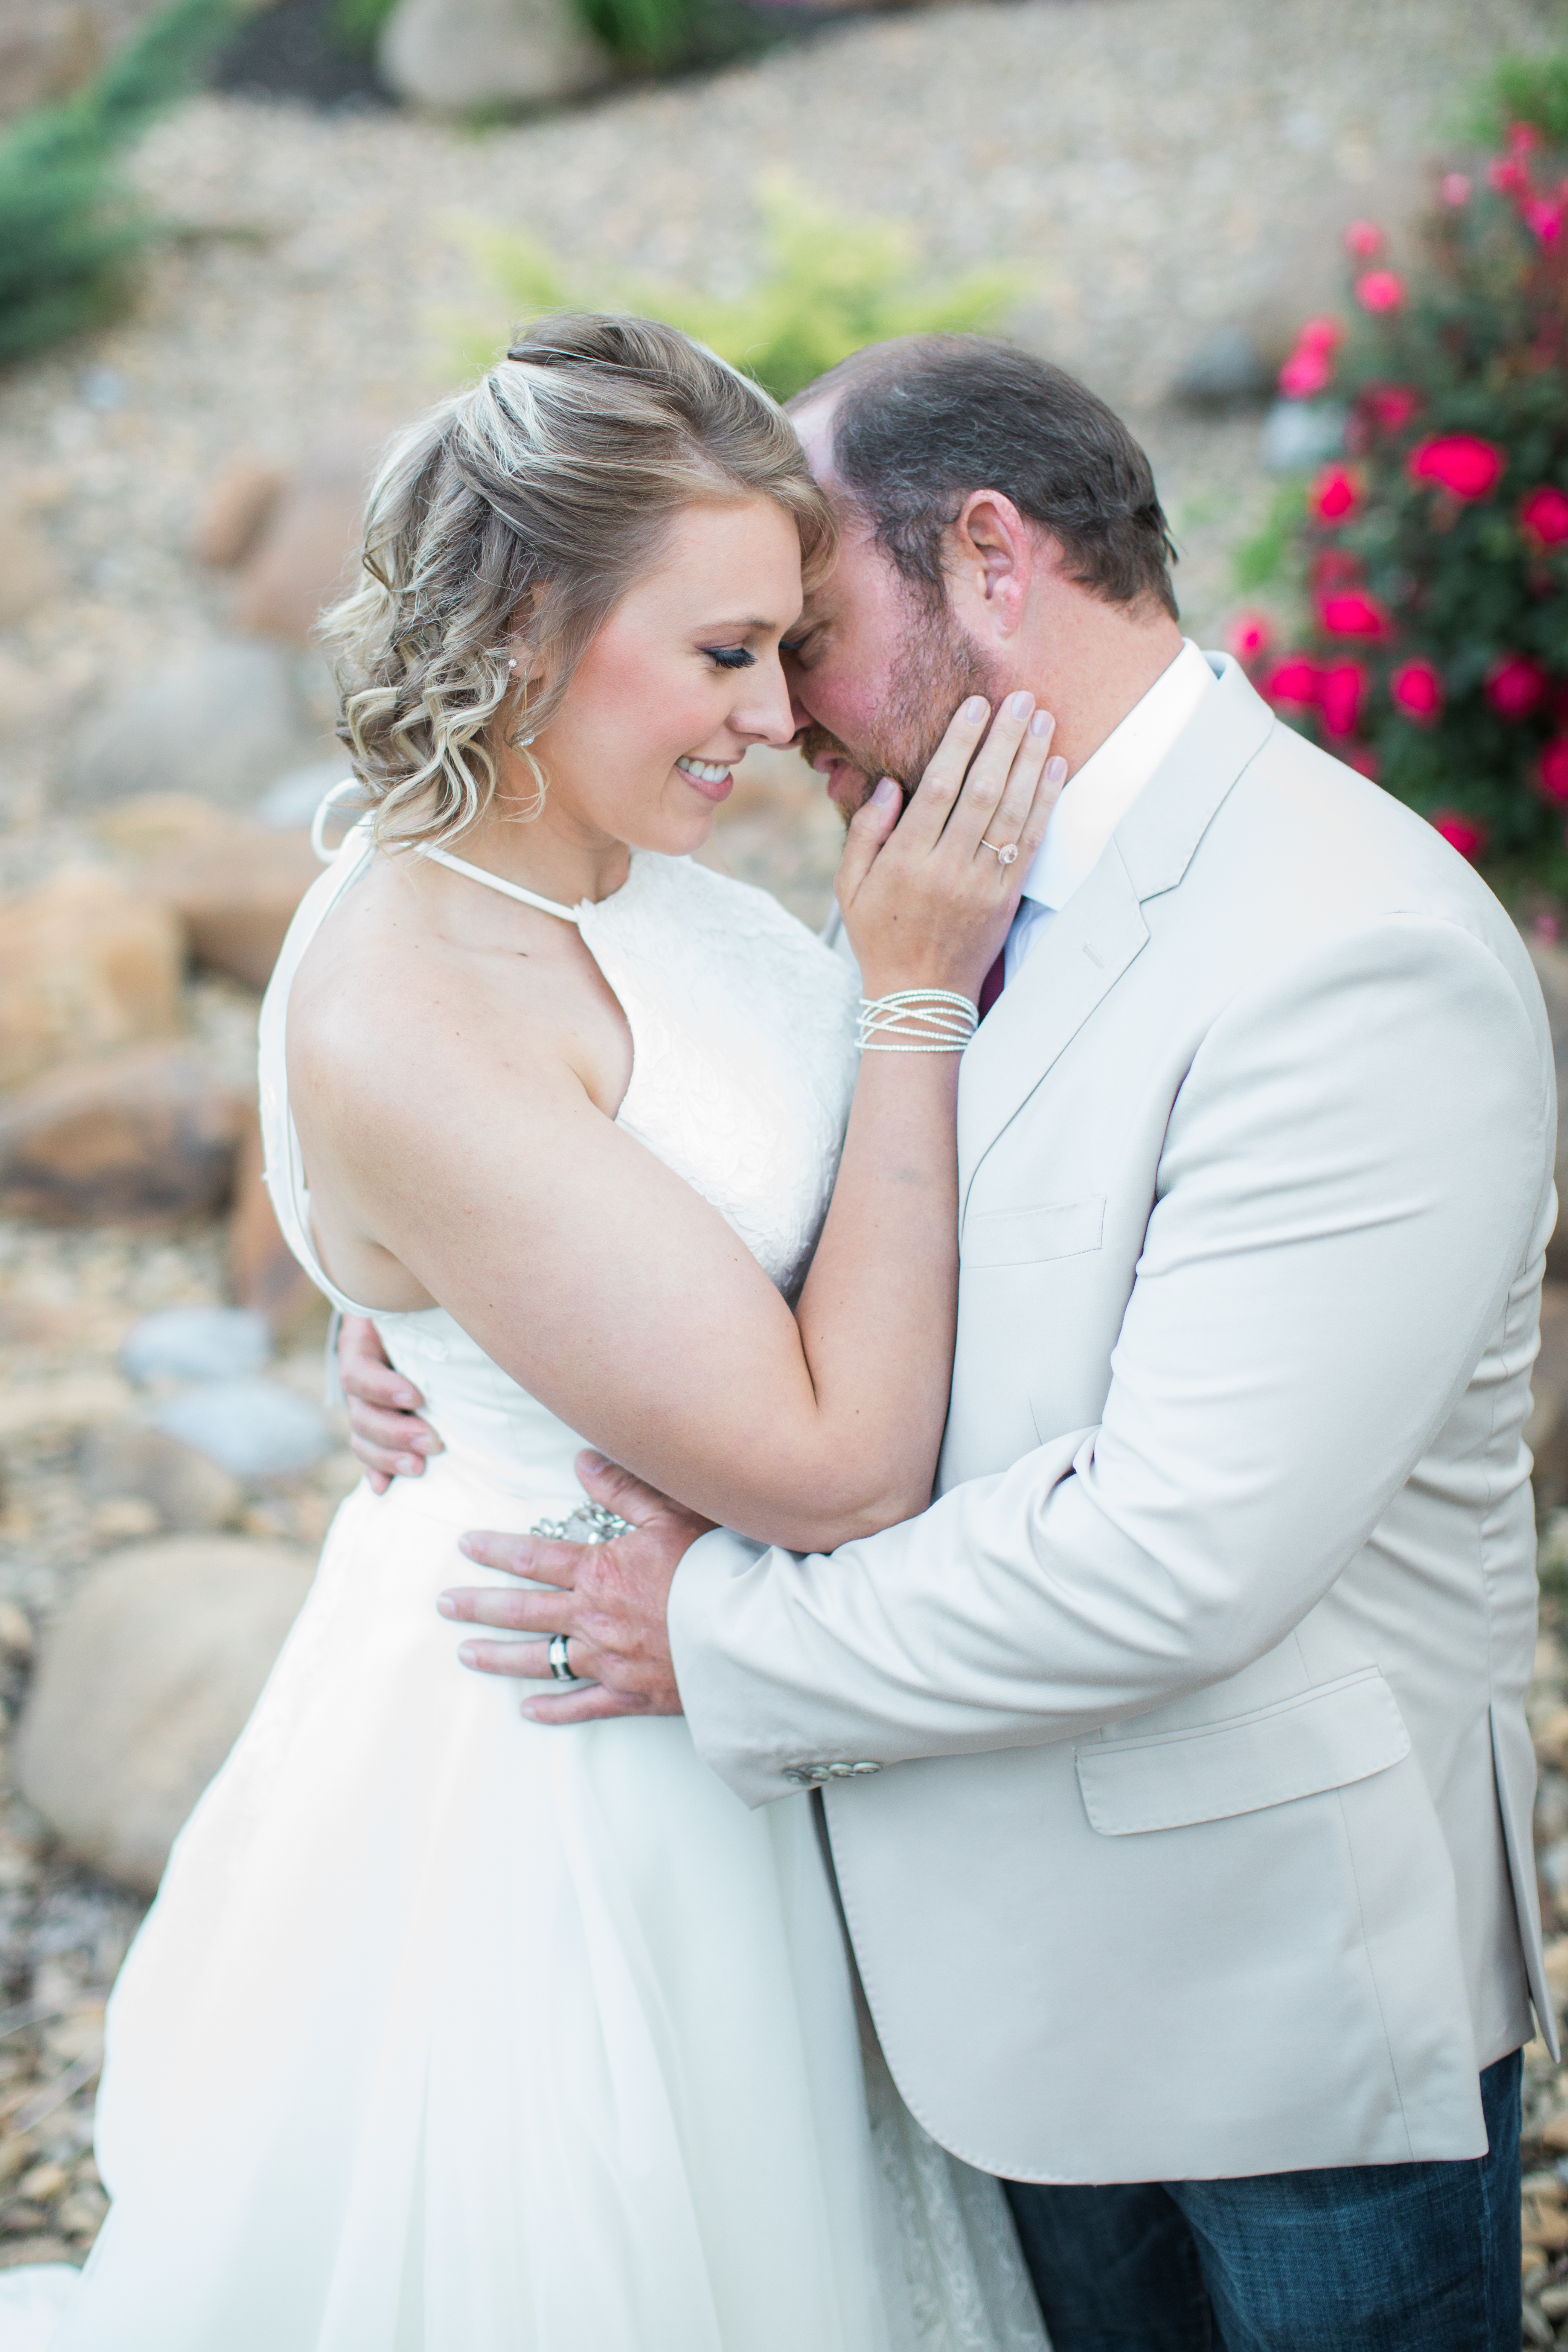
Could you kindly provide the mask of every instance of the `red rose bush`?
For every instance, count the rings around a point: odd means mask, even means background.
[[[1290,560],[1310,618],[1291,641],[1267,614],[1247,614],[1232,628],[1232,647],[1280,715],[1423,813],[1464,856],[1485,862],[1503,884],[1531,881],[1568,897],[1568,179],[1552,169],[1538,132],[1518,125],[1482,171],[1444,174],[1413,266],[1391,268],[1378,224],[1359,220],[1346,234],[1351,293],[1344,320],[1316,317],[1304,324],[1279,378],[1286,399],[1340,401],[1349,415],[1344,457],[1320,468],[1300,501]]]

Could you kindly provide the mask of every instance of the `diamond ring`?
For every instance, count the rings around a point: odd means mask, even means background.
[[[997,857],[1001,867],[1006,867],[1016,860],[1019,853],[1016,843],[999,846],[983,838],[980,845],[992,850]]]

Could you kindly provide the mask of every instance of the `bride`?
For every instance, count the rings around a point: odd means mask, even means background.
[[[260,1066],[270,1186],[284,1232],[330,1299],[373,1317],[394,1363],[418,1383],[447,1442],[424,1479],[349,1497],[326,1543],[316,1584],[247,1730],[188,1825],[113,1998],[97,2146],[113,2209],[55,2340],[58,2352],[1026,2352],[1044,2346],[996,2185],[943,2156],[910,2118],[858,2024],[855,1988],[807,1795],[750,1814],[702,1765],[676,1718],[542,1730],[507,1684],[462,1673],[437,1596],[476,1574],[457,1548],[467,1527],[557,1522],[585,1507],[573,1464],[584,1439],[701,1512],[760,1539],[820,1552],[925,1507],[945,1411],[954,1317],[956,1050],[1046,823],[1050,720],[1025,697],[965,704],[906,808],[887,780],[852,824],[837,888],[869,1000],[861,1056],[850,969],[763,894],[692,863],[747,746],[793,736],[779,649],[833,553],[833,526],[784,417],[757,388],[669,329],[626,319],[543,320],[480,383],[402,438],[371,494],[363,583],[331,624],[363,820],[301,906],[264,1007]]]

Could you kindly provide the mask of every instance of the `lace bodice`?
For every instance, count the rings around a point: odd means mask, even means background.
[[[766,893],[681,859],[634,851],[627,883],[609,898],[569,910],[629,1023],[633,1072],[616,1122],[714,1205],[782,1292],[792,1297],[802,1278],[829,1202],[855,1076],[855,973]],[[532,1494],[571,1496],[576,1483],[569,1465],[583,1441],[510,1380],[442,1308],[392,1314],[359,1307],[331,1284],[314,1254],[306,1178],[289,1103],[284,1030],[291,982],[315,933],[375,854],[365,826],[356,827],[300,906],[262,1006],[259,1097],[268,1190],[285,1238],[311,1277],[341,1310],[372,1315],[394,1363],[418,1385],[449,1449],[479,1457],[489,1474]]]

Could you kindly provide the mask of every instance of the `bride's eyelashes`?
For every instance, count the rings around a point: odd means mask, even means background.
[[[720,668],[737,671],[755,665],[756,656],[742,646],[703,649],[707,655]]]

